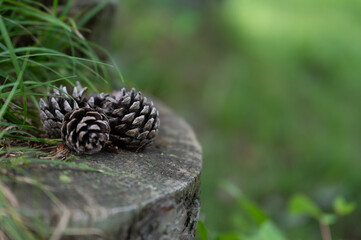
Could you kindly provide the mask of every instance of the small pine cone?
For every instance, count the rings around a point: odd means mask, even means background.
[[[89,108],[80,108],[66,114],[64,118],[61,130],[61,135],[67,146],[71,149],[80,154],[93,154],[100,151],[105,145],[109,139],[110,128],[108,119],[102,111],[97,109]]]
[[[49,138],[60,138],[61,134],[60,130],[64,116],[66,113],[70,112],[76,108],[83,107],[87,107],[87,101],[83,95],[87,91],[87,87],[82,87],[78,81],[72,92],[72,100],[67,94],[68,92],[66,87],[61,85],[59,88],[64,92],[61,92],[57,89],[53,89],[53,92],[49,94],[54,96],[48,96],[46,100],[40,99],[39,106],[40,104],[40,119],[44,127],[46,134]]]
[[[110,139],[116,145],[130,149],[137,150],[152,142],[157,134],[160,123],[159,118],[159,114],[152,101],[149,102],[146,97],[142,96],[141,92],[136,92],[134,88],[130,91],[126,91],[123,87],[123,89],[114,93],[112,97],[108,97],[108,102],[105,104],[106,108],[104,108],[110,123],[111,128]]]

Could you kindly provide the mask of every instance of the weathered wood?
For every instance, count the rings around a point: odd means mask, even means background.
[[[97,239],[94,235],[98,235],[100,239],[172,239],[193,239],[196,227],[200,205],[199,198],[200,176],[202,165],[201,148],[191,128],[181,119],[177,117],[167,108],[160,104],[156,104],[160,112],[161,125],[159,134],[154,143],[138,153],[125,150],[121,150],[117,153],[102,152],[96,155],[79,157],[76,161],[103,172],[91,171],[58,164],[40,164],[30,165],[30,171],[32,175],[40,179],[43,184],[47,185],[57,199],[50,199],[41,189],[31,184],[17,183],[10,186],[20,203],[20,208],[26,215],[39,217],[60,234],[71,234],[73,239],[76,234],[84,234],[89,236],[85,239]]]

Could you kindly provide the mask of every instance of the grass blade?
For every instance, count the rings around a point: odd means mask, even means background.
[[[92,18],[106,6],[109,2],[109,0],[104,0],[106,1],[101,1],[94,7],[89,11],[87,12],[83,18],[78,21],[78,27],[82,27],[83,26]]]
[[[10,38],[6,27],[3,21],[3,17],[1,15],[0,17],[0,30],[1,32],[7,47],[14,67],[16,71],[17,75],[19,75],[21,70],[20,67],[20,66],[17,60],[13,45]]]
[[[15,92],[22,81],[22,79],[27,63],[27,59],[26,59],[23,65],[23,67],[20,71],[18,75],[17,79],[3,106],[1,107],[0,112],[0,119],[2,119],[5,112],[15,93]],[[1,24],[0,22],[0,26],[1,28]]]

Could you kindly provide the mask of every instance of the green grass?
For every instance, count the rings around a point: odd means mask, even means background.
[[[54,1],[52,11],[40,3],[32,1],[12,1],[4,0],[1,6],[0,31],[1,29],[0,46],[2,50],[0,57],[0,80],[1,84],[0,91],[0,99],[7,99],[1,103],[0,118],[21,128],[35,126],[39,124],[37,109],[39,96],[45,96],[50,89],[61,83],[72,85],[78,80],[87,85],[94,91],[102,81],[107,84],[107,80],[112,72],[119,72],[115,65],[104,63],[100,60],[90,44],[83,38],[78,29],[82,29],[75,24],[78,20],[83,25],[103,7],[105,2],[80,18],[80,19],[65,17],[70,5],[66,5],[62,12],[57,11],[58,4]],[[40,131],[34,128],[35,133],[39,135]],[[5,127],[2,120],[1,126]],[[27,110],[30,103],[31,108]]]
[[[90,91],[109,90],[108,80],[112,75],[121,80],[121,74],[110,55],[101,47],[84,39],[81,33],[84,29],[85,24],[101,10],[108,1],[103,1],[92,9],[85,9],[83,13],[72,17],[68,14],[72,1],[67,2],[60,13],[58,1],[54,1],[52,7],[44,6],[40,1],[20,0],[22,1],[2,0],[0,4],[0,142],[0,238],[4,235],[12,239],[42,239],[51,237],[53,233],[38,219],[28,219],[18,211],[18,201],[6,184],[13,181],[20,182],[26,178],[26,182],[34,184],[56,203],[58,199],[49,192],[46,186],[39,182],[25,170],[28,165],[45,163],[50,161],[39,157],[45,154],[28,146],[28,143],[41,143],[47,145],[57,145],[62,140],[45,138],[39,121],[38,104],[39,98],[48,96],[48,92],[53,88],[58,89],[59,84],[71,85],[75,86],[75,82],[79,81],[84,85],[89,87]],[[88,171],[97,171],[84,165],[55,159],[50,162],[59,165],[63,164]],[[109,57],[109,63],[105,63],[96,55],[99,50]],[[13,146],[11,141],[23,142],[25,146]],[[14,177],[12,171],[18,172],[19,177]]]

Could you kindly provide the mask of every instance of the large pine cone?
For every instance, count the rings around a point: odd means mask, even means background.
[[[62,92],[54,88],[52,93],[50,93],[46,100],[40,99],[39,106],[40,104],[40,119],[44,127],[46,134],[49,138],[61,138],[61,131],[60,131],[65,114],[72,111],[76,108],[83,107],[87,107],[87,99],[82,95],[87,91],[88,87],[82,87],[78,81],[73,89],[72,100],[67,94],[68,92],[66,87],[61,85],[59,88],[64,92]]]
[[[123,87],[123,89],[114,93],[112,97],[106,97],[107,101],[103,103],[102,107],[109,118],[111,129],[110,138],[113,144],[130,149],[137,150],[152,142],[157,135],[160,122],[159,119],[159,114],[152,101],[149,102],[146,97],[142,96],[141,92],[136,92],[134,88],[130,91],[126,91]]]
[[[64,118],[61,130],[61,135],[67,146],[78,153],[93,154],[100,151],[105,145],[109,139],[110,128],[108,119],[102,111],[98,109],[86,108],[80,108],[66,114]]]

